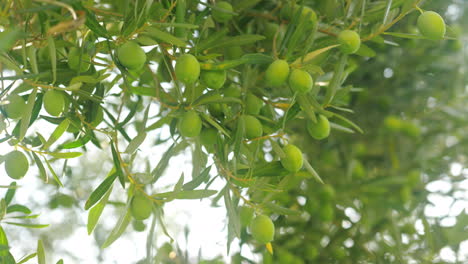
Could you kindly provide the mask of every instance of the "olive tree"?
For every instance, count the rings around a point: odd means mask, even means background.
[[[31,205],[15,203],[15,196],[34,176],[39,177],[47,188],[86,190],[84,195],[50,195],[50,204],[56,208],[79,204],[74,210],[88,211],[87,228],[89,234],[94,233],[103,251],[127,232],[148,232],[147,254],[139,263],[181,263],[190,261],[180,248],[170,244],[159,247],[153,242],[156,222],[166,232],[164,210],[176,199],[207,199],[226,208],[226,244],[233,263],[254,263],[240,252],[230,252],[231,243],[249,244],[265,263],[339,263],[438,262],[441,247],[449,246],[456,252],[466,237],[463,233],[467,214],[460,214],[457,224],[447,228],[424,214],[430,193],[424,186],[443,177],[450,162],[466,163],[466,123],[462,97],[465,81],[458,69],[465,64],[444,61],[458,56],[459,34],[455,27],[447,27],[442,12],[451,3],[423,4],[421,0],[375,1],[358,0],[350,1],[328,0],[309,1],[241,0],[237,1],[151,0],[102,1],[6,0],[1,3],[0,80],[0,128],[5,176],[12,179],[1,202],[0,257],[4,263],[23,263],[37,256],[39,263],[46,263],[43,240],[38,239],[36,251],[19,260],[10,253],[8,225],[50,230]],[[191,152],[191,175],[169,175],[165,173],[173,156]],[[99,148],[100,172],[94,178],[83,177],[84,168],[79,164]],[[115,227],[102,238],[98,231],[102,212],[116,207]],[[155,161],[145,150],[167,145],[161,159]],[[446,135],[452,135],[457,144],[442,148]],[[162,177],[172,177],[172,185],[162,190]],[[223,182],[223,188],[212,188],[214,180]],[[450,179],[454,187],[464,179],[455,177]],[[448,195],[463,189],[455,187]],[[218,259],[204,263],[223,262]]]

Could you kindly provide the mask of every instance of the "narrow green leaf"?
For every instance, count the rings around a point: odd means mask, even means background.
[[[265,39],[265,37],[261,35],[248,34],[244,34],[244,35],[235,36],[231,37],[226,37],[222,40],[221,41],[212,43],[207,47],[205,49],[223,48],[226,47],[235,46],[239,46],[249,44]]]
[[[312,175],[314,179],[318,181],[319,183],[324,184],[323,180],[321,178],[317,172],[314,169],[309,162],[305,156],[303,156],[303,165],[308,172]]]
[[[37,250],[38,264],[46,264],[44,248],[42,241],[43,240],[38,240],[37,246]]]
[[[5,199],[6,205],[9,205],[14,197],[17,188],[15,187],[17,186],[16,182],[12,182],[11,184],[10,182],[10,187],[7,191],[5,195]]]
[[[160,193],[153,195],[154,198],[161,199],[167,198],[171,200],[174,199],[200,199],[209,197],[217,193],[219,191],[213,190],[188,190],[186,191],[174,192],[170,192]]]
[[[6,213],[20,212],[26,214],[31,214],[31,210],[27,207],[23,205],[15,204],[11,205],[6,208]]]
[[[143,131],[143,132],[138,133],[138,135],[131,141],[130,142],[125,151],[125,152],[129,154],[133,154],[144,141],[146,137],[147,133]]]
[[[49,52],[50,56],[50,60],[52,68],[52,73],[53,79],[52,83],[55,83],[57,78],[57,59],[55,42],[53,37],[52,36],[48,36],[47,39]]]
[[[19,141],[22,141],[24,137],[26,134],[31,118],[33,108],[35,104],[36,96],[38,88],[34,88],[30,95],[29,95],[25,110],[23,114],[21,119],[21,123],[19,135]]]
[[[302,57],[295,60],[291,65],[292,66],[297,65],[306,64],[310,61],[317,57],[319,55],[329,50],[339,46],[340,45],[330,45],[330,46],[316,50],[313,51],[307,54],[302,58]]]
[[[39,175],[42,180],[47,183],[48,181],[48,175],[42,162],[39,157],[35,152],[31,152],[31,154],[32,154],[39,171]]]
[[[68,128],[70,123],[70,120],[68,119],[64,119],[56,128],[50,136],[49,138],[43,146],[42,148],[45,149],[47,149],[61,137]]]
[[[85,204],[85,210],[87,210],[90,208],[102,198],[107,191],[111,188],[113,183],[117,177],[117,173],[113,173],[112,175],[108,177],[93,191],[88,199]]]
[[[60,149],[69,149],[78,148],[83,146],[89,142],[92,138],[93,137],[89,134],[84,135],[86,136],[81,137],[76,140],[71,142],[65,143],[59,146]]]
[[[67,159],[79,157],[83,154],[80,152],[47,152],[47,154],[55,158],[62,159]]]
[[[333,113],[333,116],[338,118],[339,119],[340,119],[349,125],[357,131],[361,133],[364,133],[362,129],[357,125],[348,119],[343,116],[340,115],[336,113]]]
[[[196,177],[191,181],[183,185],[182,189],[185,191],[192,190],[193,190],[196,188],[208,179],[209,179],[209,173],[211,169],[211,166],[209,166],[202,171],[199,176]]]
[[[87,9],[86,11],[86,20],[85,25],[94,33],[98,36],[106,38],[109,38],[109,35],[105,27],[100,24],[99,23],[96,18],[94,14],[95,13],[89,12]]]
[[[224,128],[211,118],[212,117],[204,113],[201,113],[202,118],[204,119],[218,130],[229,138],[231,138],[231,137],[227,131]]]
[[[178,38],[167,32],[161,30],[155,27],[148,27],[145,29],[145,33],[149,35],[151,37],[157,40],[158,40],[177,46],[182,47],[186,47],[188,44],[184,41],[179,38]]]
[[[109,246],[119,238],[123,233],[126,229],[130,222],[132,218],[131,215],[129,208],[129,204],[128,203],[125,209],[122,213],[118,221],[103,244],[100,248],[105,248]]]
[[[0,32],[0,39],[3,39],[0,43],[0,53],[6,52],[8,51],[14,46],[15,42],[21,38],[23,34],[18,28],[11,28],[11,27],[6,30],[2,32]]]
[[[112,186],[111,186],[104,196],[95,206],[91,208],[88,214],[87,228],[88,234],[89,235],[91,234],[97,224],[100,217],[108,201],[109,197],[112,192]]]
[[[111,149],[113,160],[114,165],[116,170],[116,175],[117,175],[122,186],[125,190],[125,180],[120,161],[118,157],[117,152],[114,146],[114,142],[112,141],[111,141]]]
[[[59,178],[55,172],[47,159],[44,159],[44,162],[45,160],[47,166],[49,169],[49,170],[52,174],[54,179],[59,185],[59,186],[63,187],[63,185]]]
[[[9,244],[8,241],[6,234],[3,229],[1,225],[0,227],[0,247],[1,245],[3,249],[0,249],[0,256],[2,256],[3,257],[8,255]]]
[[[151,174],[153,178],[152,183],[156,182],[162,175],[166,169],[172,156],[174,156],[187,147],[189,143],[186,141],[179,142],[181,143],[174,142],[169,148],[163,155],[157,166],[152,170]]]
[[[5,222],[3,223],[8,224],[23,227],[37,229],[45,228],[49,226],[49,224],[37,224],[21,223],[9,222]]]
[[[312,105],[309,101],[306,95],[300,94],[295,98],[297,98],[297,102],[298,102],[302,110],[304,111],[308,118],[314,122],[318,122],[317,121],[314,109]]]
[[[30,260],[37,256],[37,253],[32,253],[24,257],[20,260],[16,263],[18,264],[22,264],[25,263]]]

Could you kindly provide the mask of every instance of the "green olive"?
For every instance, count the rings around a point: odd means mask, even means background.
[[[294,145],[290,144],[283,148],[284,154],[285,152],[285,157],[281,157],[281,163],[283,167],[287,170],[291,172],[296,172],[300,170],[302,168],[303,164],[303,158],[301,150]]]
[[[263,133],[263,127],[260,121],[256,118],[252,116],[248,115],[243,115],[245,116],[241,117],[244,124],[245,131],[245,135],[247,139],[251,139],[259,137],[261,137]]]
[[[446,29],[445,23],[442,17],[438,13],[431,11],[426,11],[421,14],[418,18],[417,23],[418,28],[422,35],[430,39],[434,40],[438,40],[443,39],[444,35],[445,35]]]
[[[137,43],[133,41],[129,41],[124,44],[118,48],[117,52],[117,56],[120,63],[127,68],[131,70],[137,70],[143,67],[146,61],[146,55],[144,51]]]
[[[141,194],[136,194],[132,199],[130,207],[131,213],[135,220],[144,220],[150,217],[150,216],[152,212],[153,205],[151,200],[145,196]]]
[[[245,113],[251,115],[258,115],[263,105],[263,101],[252,93],[248,93],[246,96],[245,107]]]
[[[8,117],[14,119],[19,119],[21,118],[23,113],[26,106],[25,100],[20,96],[17,94],[13,94],[8,97],[9,104],[5,106],[5,110]]]
[[[218,22],[223,23],[227,22],[232,19],[233,15],[231,12],[233,11],[233,8],[231,4],[225,1],[219,1],[212,10],[212,16],[214,20]]]
[[[220,89],[224,84],[226,80],[226,71],[222,70],[216,70],[212,71],[201,71],[201,73],[200,77],[203,83],[209,88],[216,89]]]
[[[358,33],[354,31],[350,30],[344,30],[339,33],[338,38],[338,43],[339,41],[341,51],[346,54],[352,54],[358,51],[360,47],[361,43],[360,37]]]
[[[289,76],[289,84],[291,88],[294,92],[302,93],[306,93],[311,90],[311,89],[313,85],[313,80],[310,74],[307,72],[303,70],[298,69],[294,69]]]
[[[72,48],[71,48],[69,53],[68,56],[68,65],[70,69],[81,72],[85,72],[90,68],[91,62],[91,57],[83,50],[82,52],[79,48],[74,47]],[[81,56],[81,64],[80,61],[80,53],[82,53]]]
[[[262,244],[266,244],[274,240],[275,229],[274,225],[272,221],[268,216],[264,215],[260,215],[254,218],[250,226],[250,231],[252,235],[255,240]]]
[[[192,111],[188,111],[183,114],[178,123],[178,127],[180,134],[184,137],[195,137],[199,135],[201,131],[202,125],[202,121],[198,114],[196,112]]]
[[[240,222],[242,226],[249,226],[251,223],[254,216],[254,209],[251,207],[246,206],[242,206],[239,210]]]
[[[14,179],[19,179],[23,178],[26,174],[28,170],[29,166],[29,163],[27,158],[22,152],[18,151],[15,150],[7,154],[5,160],[5,169],[8,176]]]
[[[265,78],[267,85],[277,87],[275,86],[280,86],[286,82],[289,75],[289,64],[284,60],[277,60],[272,63],[271,63],[267,69],[265,74]]]
[[[222,90],[223,93],[225,97],[241,98],[241,90],[238,86],[232,85]]]
[[[145,230],[146,226],[144,222],[140,220],[134,220],[133,222],[132,220],[132,225],[134,230],[138,232],[141,232]]]
[[[218,130],[213,128],[204,128],[200,134],[200,142],[204,145],[208,152],[213,152],[214,150],[214,144],[216,144],[218,135]]]
[[[200,65],[196,57],[190,54],[185,54],[181,56],[177,59],[177,60],[175,68],[175,72],[178,79],[182,82],[186,84],[191,84],[195,83],[198,79],[200,75]]]
[[[315,124],[313,121],[309,120],[307,124],[307,129],[310,135],[314,138],[318,140],[320,140],[328,137],[330,133],[330,125],[329,121],[325,116],[321,115],[319,115],[317,119],[317,122]]]
[[[60,114],[64,111],[65,107],[65,97],[62,92],[55,90],[49,90],[44,94],[43,101],[44,107],[47,112],[48,113],[53,116],[60,116]]]

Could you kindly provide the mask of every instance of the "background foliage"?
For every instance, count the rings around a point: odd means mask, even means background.
[[[263,263],[447,263],[440,256],[441,249],[450,247],[460,264],[467,259],[460,247],[466,239],[467,213],[459,208],[466,207],[467,91],[463,29],[468,25],[464,1],[302,1],[317,13],[320,23],[309,23],[307,17],[279,15],[289,1],[232,1],[235,14],[228,23],[220,23],[211,19],[214,2],[182,1],[7,1],[0,3],[2,87],[0,101],[4,103],[10,93],[20,94],[30,107],[19,121],[7,118],[3,109],[0,121],[2,155],[17,148],[27,153],[31,168],[26,178],[17,181],[18,188],[2,175],[6,193],[1,205],[0,256],[5,263],[19,263],[24,254],[51,262],[68,253],[52,246],[83,225],[94,235],[97,247],[104,248],[140,229],[142,223],[131,219],[129,204],[136,191],[152,195],[154,206],[152,220],[146,220],[147,255],[141,257],[140,263],[224,263],[221,257],[215,260],[197,260],[179,243],[155,243],[155,236],[170,236],[164,212],[174,199],[211,199],[212,205],[226,207],[226,239],[233,263],[255,263],[260,255]],[[265,85],[263,77],[266,67],[276,56],[309,71],[315,80],[315,87],[306,95],[295,94],[286,86],[274,88]],[[188,52],[197,56],[203,69],[227,69],[227,82],[221,90],[210,90],[201,82],[186,86],[174,79],[174,62],[179,55]],[[276,227],[273,256],[253,239],[238,217],[241,204],[272,217]],[[417,5],[423,9],[438,11],[449,25],[446,41],[429,41],[419,35],[416,28]],[[202,142],[202,137],[187,139],[179,136],[177,124],[182,112],[193,109],[201,115],[204,127],[217,129],[216,144]],[[257,116],[264,126],[264,138],[245,140],[237,121],[249,104],[247,94],[255,94],[262,107]],[[115,48],[133,38],[146,49],[147,63],[141,70],[128,70],[116,59]],[[280,166],[281,147],[289,141],[299,146],[309,163],[299,173],[289,173]],[[347,27],[359,31],[364,44],[356,55],[344,56],[335,46],[337,33]],[[330,115],[333,130],[326,140],[317,141],[306,132],[305,121],[324,111]],[[65,92],[69,106],[60,117],[53,117],[41,109],[43,94],[50,89]],[[48,202],[33,201],[18,206],[13,193],[18,195],[33,182],[34,176],[42,181],[33,192]],[[88,54],[92,59],[91,67],[84,72],[71,69],[68,61],[72,47],[79,49],[82,58]],[[165,172],[171,160],[191,155],[191,174],[171,175]],[[444,197],[451,200],[449,215],[431,216],[426,213],[433,202]],[[24,235],[38,240],[37,251],[10,255]],[[40,218],[56,212],[68,215],[66,223],[47,227]],[[104,216],[112,216],[114,226],[99,225],[100,208],[104,207]],[[254,252],[255,259],[242,246],[242,255],[229,249],[233,241]],[[326,46],[330,49],[305,62],[299,59]],[[90,216],[85,222],[78,217],[87,209]],[[152,157],[154,149],[164,153],[159,160]],[[20,124],[30,119],[30,126]]]

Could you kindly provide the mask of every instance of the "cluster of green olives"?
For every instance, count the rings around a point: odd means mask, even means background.
[[[293,69],[290,73],[290,68],[288,63],[284,60],[280,60],[278,59],[269,65],[265,73],[265,80],[267,85],[274,87],[280,86],[284,84],[288,81],[289,85],[294,92],[301,93],[307,93],[312,89],[313,85],[313,80],[311,76],[308,72],[301,69]]]
[[[201,70],[199,61],[196,57],[190,54],[184,54],[177,59],[175,68],[175,72],[177,79],[187,85],[193,84],[200,79],[203,84],[209,88],[217,90],[223,87],[225,83],[227,74],[225,70]]]

